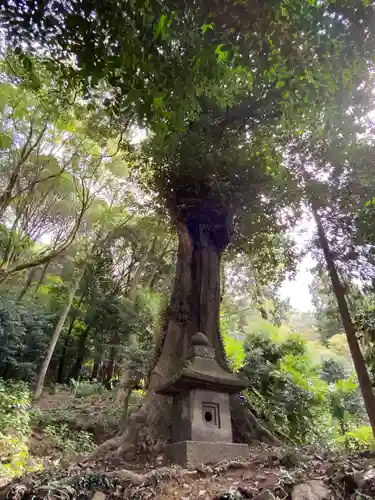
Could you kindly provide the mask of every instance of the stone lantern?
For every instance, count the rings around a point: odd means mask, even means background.
[[[170,460],[185,467],[192,467],[204,463],[215,463],[225,459],[248,458],[249,454],[248,446],[244,444],[233,443],[229,395],[239,392],[248,386],[249,382],[223,369],[215,360],[215,351],[205,335],[199,332],[192,337],[192,348],[187,360],[183,364],[178,374],[164,384],[157,392],[164,395],[173,396],[172,425],[172,443],[167,445],[165,451]]]

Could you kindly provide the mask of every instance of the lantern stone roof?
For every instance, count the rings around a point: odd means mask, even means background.
[[[184,391],[197,388],[213,390],[218,392],[227,393],[234,393],[239,392],[249,386],[250,382],[247,380],[227,371],[218,364],[215,358],[215,351],[208,339],[203,333],[199,332],[192,337],[192,349],[187,358],[175,375],[158,389],[156,393],[167,395],[172,395]]]

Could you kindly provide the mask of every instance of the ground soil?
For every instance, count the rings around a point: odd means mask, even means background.
[[[106,499],[117,498],[140,500],[162,499],[167,500],[239,500],[250,498],[257,500],[297,500],[292,495],[293,487],[310,480],[318,480],[330,489],[332,500],[367,500],[375,498],[375,452],[365,452],[348,456],[310,447],[300,448],[275,447],[260,445],[250,447],[250,459],[245,462],[226,462],[202,466],[194,470],[184,470],[168,462],[162,453],[138,455],[133,461],[127,462],[120,456],[98,461],[94,461],[78,455],[65,461],[60,451],[55,449],[43,433],[41,426],[34,428],[30,446],[31,453],[38,457],[49,456],[59,460],[48,460],[44,471],[25,478],[15,480],[0,491],[0,499],[47,499],[58,498],[67,500],[71,498],[93,499],[96,492],[103,492]],[[67,420],[74,428],[86,429],[99,424],[109,410],[108,401],[101,397],[75,399],[70,391],[62,389],[53,394],[45,393],[36,406],[45,415],[64,415],[66,408]],[[109,437],[105,431],[101,436],[97,433],[97,445]]]

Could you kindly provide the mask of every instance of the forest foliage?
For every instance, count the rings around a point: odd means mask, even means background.
[[[176,264],[179,270],[184,226],[191,238],[191,248],[213,248],[220,291],[220,327],[230,368],[251,380],[250,389],[243,394],[243,403],[278,439],[295,444],[311,443],[345,449],[373,447],[375,366],[374,279],[375,232],[373,95],[375,50],[374,9],[371,2],[271,2],[261,13],[252,2],[223,2],[223,9],[198,2],[195,9],[176,2],[105,2],[79,1],[80,9],[71,8],[75,2],[50,2],[57,8],[5,1],[0,11],[8,43],[0,61],[0,413],[1,475],[17,474],[40,466],[29,457],[27,443],[36,423],[48,418],[27,407],[44,392],[70,388],[72,399],[109,398],[117,423],[110,432],[122,432],[147,391],[151,370],[163,344],[167,318],[178,309],[179,320],[186,313],[174,279]],[[279,292],[284,279],[293,277],[306,250],[296,243],[296,226],[314,220],[317,230],[310,235],[309,250],[315,261],[311,291],[313,311],[304,314],[293,310]],[[45,433],[62,447],[75,418],[49,422]],[[93,449],[92,437],[81,433],[69,451]]]

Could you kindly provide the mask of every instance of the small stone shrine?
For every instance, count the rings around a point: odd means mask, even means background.
[[[192,348],[187,360],[183,364],[179,373],[161,387],[157,392],[166,395],[173,396],[172,429],[172,443],[166,445],[165,452],[170,460],[184,467],[192,467],[207,463],[216,463],[225,459],[248,458],[249,454],[248,446],[244,444],[233,443],[229,395],[241,391],[249,385],[248,381],[224,370],[215,360],[215,351],[205,335],[199,332],[192,337]]]

